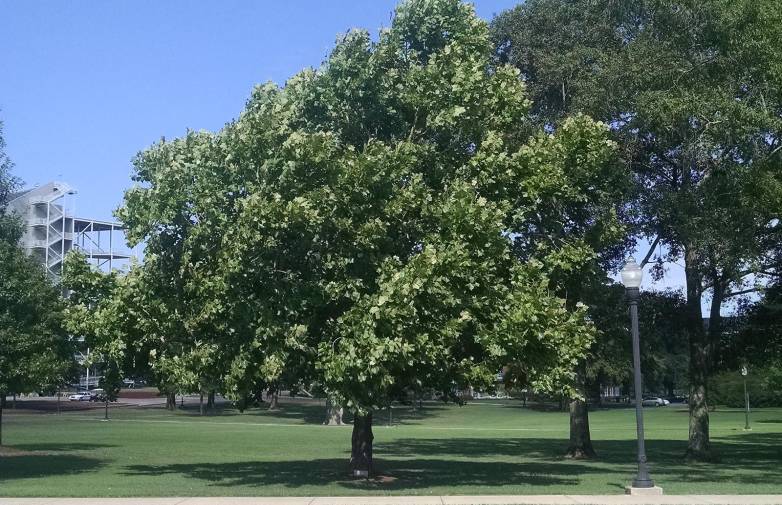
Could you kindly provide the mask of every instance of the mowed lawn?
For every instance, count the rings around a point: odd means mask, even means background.
[[[17,455],[0,457],[0,496],[135,496],[430,494],[619,494],[635,473],[635,422],[633,409],[598,410],[590,413],[593,438],[599,461],[573,461],[562,457],[568,437],[568,414],[559,412],[542,412],[523,408],[516,402],[491,401],[458,406],[429,403],[417,414],[402,406],[393,409],[394,425],[388,426],[385,412],[375,414],[375,460],[379,476],[369,481],[348,478],[350,427],[322,427],[323,406],[285,403],[281,412],[251,411],[243,414],[230,410],[203,418],[193,411],[168,412],[160,408],[114,408],[110,422],[101,422],[102,410],[61,414],[33,414],[6,410],[3,440]],[[753,412],[753,431],[743,432],[744,419],[742,411],[720,409],[711,414],[712,439],[723,460],[716,464],[686,464],[683,460],[687,435],[687,413],[682,407],[646,408],[647,447],[653,478],[669,493],[782,493],[782,409],[764,409]]]

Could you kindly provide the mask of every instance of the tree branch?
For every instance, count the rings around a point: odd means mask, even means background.
[[[754,288],[750,288],[734,292],[732,292],[728,293],[723,296],[723,299],[736,296],[740,296],[741,295],[759,291],[764,289],[760,287],[756,287]]]
[[[641,263],[640,262],[640,267],[642,268],[647,264],[660,240],[660,236],[658,235],[652,243],[647,253]]]

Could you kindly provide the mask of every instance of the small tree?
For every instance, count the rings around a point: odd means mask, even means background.
[[[103,389],[104,401],[104,420],[109,420],[109,403],[117,400],[121,388],[123,383],[123,375],[120,365],[117,360],[109,356],[103,356],[103,375],[99,382],[99,386]]]

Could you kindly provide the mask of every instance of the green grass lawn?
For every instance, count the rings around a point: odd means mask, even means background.
[[[242,414],[227,409],[219,415],[200,417],[190,410],[171,413],[159,408],[114,408],[111,422],[101,422],[102,411],[74,412],[57,415],[5,411],[4,442],[21,455],[0,457],[0,496],[258,495],[453,494],[619,494],[635,473],[635,422],[633,409],[601,410],[590,413],[592,434],[599,461],[572,461],[562,457],[568,434],[568,414],[523,409],[515,401],[458,405],[425,404],[423,412],[414,414],[405,407],[394,408],[394,425],[388,428],[384,412],[375,415],[375,460],[380,477],[366,482],[348,478],[350,427],[321,427],[324,407],[286,403],[282,412],[253,411]],[[722,459],[718,464],[685,464],[683,460],[687,436],[687,412],[680,407],[646,408],[647,448],[653,479],[669,493],[782,493],[782,409],[759,409],[753,413],[753,432],[743,432],[744,412],[721,409],[711,415],[712,440]]]

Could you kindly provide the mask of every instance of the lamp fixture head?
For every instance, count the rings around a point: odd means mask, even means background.
[[[642,268],[638,265],[633,257],[629,257],[620,273],[621,274],[622,284],[629,289],[636,289],[640,287],[643,276]]]

